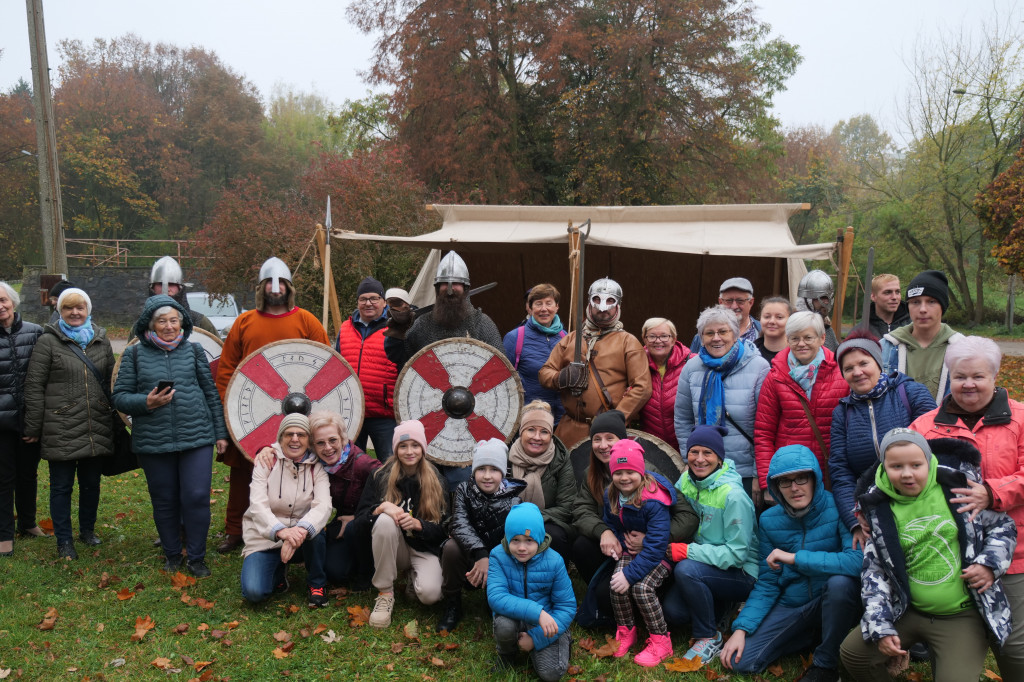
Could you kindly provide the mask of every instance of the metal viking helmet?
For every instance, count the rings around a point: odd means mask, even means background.
[[[467,287],[470,285],[470,281],[468,268],[464,260],[454,251],[449,251],[441,260],[437,269],[434,281],[434,285],[438,285],[444,283],[450,284],[455,283],[461,283]]]
[[[595,295],[601,298],[597,306],[600,311],[605,311],[620,303],[622,299],[622,287],[614,280],[606,277],[597,280],[593,282],[588,291],[588,301],[592,301]]]
[[[272,279],[272,292],[276,294],[281,292],[280,280],[292,281],[292,276],[288,267],[282,260],[276,257],[271,257],[265,261],[261,267],[259,275],[259,281],[262,282],[268,279]]]
[[[150,286],[157,283],[162,284],[164,294],[168,294],[168,288],[169,284],[174,283],[182,287],[184,286],[182,269],[177,261],[173,258],[169,256],[164,256],[157,260],[151,269]]]
[[[822,270],[816,269],[807,273],[800,281],[798,288],[798,297],[802,298],[807,310],[816,311],[813,301],[827,298],[827,304],[823,306],[822,314],[829,314],[833,308],[834,288],[831,278]]]

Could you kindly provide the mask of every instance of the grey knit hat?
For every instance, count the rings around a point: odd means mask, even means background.
[[[854,338],[844,341],[837,349],[835,355],[837,363],[841,369],[843,355],[853,349],[861,350],[871,356],[881,369],[883,366],[880,346],[878,342],[867,338]]]
[[[882,462],[884,465],[886,450],[895,444],[906,443],[913,444],[921,448],[930,462],[932,453],[929,443],[922,434],[907,428],[899,427],[893,429],[886,433],[879,447]]]
[[[302,429],[309,435],[311,435],[311,429],[308,417],[300,413],[290,413],[283,418],[279,426],[277,437],[279,441],[287,429],[291,427],[298,427]]]
[[[492,438],[486,441],[481,440],[475,444],[472,462],[472,471],[474,472],[480,467],[489,465],[493,466],[499,470],[504,474],[507,469],[507,463],[508,449],[504,442],[496,438]]]

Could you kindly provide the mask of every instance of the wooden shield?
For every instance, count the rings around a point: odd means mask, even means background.
[[[203,329],[194,326],[188,340],[191,342],[200,343],[209,361],[212,375],[215,380],[223,343],[220,338]],[[121,353],[116,362],[113,373],[112,386],[116,384],[116,378],[125,354]],[[131,416],[118,412],[119,415],[126,425],[131,426]],[[126,345],[126,349],[139,343],[137,336]]]
[[[277,441],[278,427],[284,416],[281,403],[292,394],[301,394],[310,400],[313,411],[326,410],[340,415],[350,437],[354,438],[360,431],[364,412],[364,397],[358,377],[341,355],[328,346],[314,341],[295,339],[270,343],[251,354],[241,362],[229,381],[224,400],[224,414],[232,440],[250,461],[260,449]]]
[[[685,460],[678,451],[660,438],[649,433],[633,429],[627,429],[628,437],[640,443],[644,449],[646,466],[649,470],[659,473],[674,484],[687,469]],[[575,477],[578,483],[585,481],[585,473],[590,464],[591,446],[591,439],[584,439],[577,443],[570,452],[570,456]]]
[[[475,442],[493,437],[507,442],[517,431],[519,416],[523,403],[523,390],[519,376],[504,354],[489,345],[471,338],[454,338],[436,342],[425,347],[410,359],[400,373],[396,382],[394,406],[397,420],[417,419],[424,425],[428,445],[426,455],[431,461],[448,466],[467,466],[471,464]]]

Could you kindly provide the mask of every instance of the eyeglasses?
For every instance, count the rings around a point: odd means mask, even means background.
[[[375,304],[381,301],[383,297],[377,296],[359,297],[357,300],[359,305],[366,304]]]
[[[647,340],[651,342],[663,342],[670,341],[673,337],[670,335],[647,335]]]
[[[822,337],[815,335],[811,335],[797,336],[795,335],[787,337],[787,341],[791,344],[800,344],[811,345],[815,342],[821,340]]]
[[[705,330],[702,334],[702,338],[710,340],[716,337],[716,336],[724,339],[730,337],[734,334],[730,328],[726,330]]]
[[[746,303],[752,300],[752,297],[745,297],[743,298],[724,298],[720,299],[723,304],[728,305],[741,305]]]
[[[811,477],[809,473],[802,473],[791,477],[774,479],[780,489],[787,489],[793,486],[794,484],[799,485],[804,485],[808,483]]]

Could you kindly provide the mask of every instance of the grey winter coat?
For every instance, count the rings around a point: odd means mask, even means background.
[[[14,320],[9,332],[0,326],[0,431],[9,431],[22,432],[24,419],[24,384],[30,357],[36,343],[42,332],[42,327],[33,323],[23,321],[19,313],[14,313]]]
[[[186,451],[212,444],[219,439],[227,439],[228,435],[223,416],[222,404],[205,354],[200,345],[189,341],[193,326],[184,308],[169,296],[159,295],[148,299],[134,327],[135,336],[141,341],[125,349],[113,393],[114,406],[120,411],[132,416],[132,450],[137,453],[148,454]],[[172,306],[182,314],[183,340],[173,351],[164,351],[145,337],[154,312],[162,306]],[[163,380],[174,381],[174,396],[169,404],[150,410],[146,404],[147,395]]]
[[[114,365],[114,356],[104,328],[93,326],[95,333],[84,352],[104,378],[104,386],[70,347],[75,343],[56,326],[48,324],[36,344],[29,362],[25,383],[25,436],[40,438],[42,458],[49,461],[68,461],[113,454],[113,422],[116,418],[103,390],[109,387]]]

